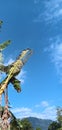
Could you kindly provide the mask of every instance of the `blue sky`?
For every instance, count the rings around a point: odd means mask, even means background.
[[[56,118],[56,109],[57,105],[62,107],[62,0],[35,0],[14,0],[8,1],[0,0],[0,19],[3,20],[3,25],[0,34],[0,43],[1,43],[9,39],[13,42],[9,45],[3,53],[4,55],[4,60],[5,64],[7,64],[12,63],[23,49],[30,48],[34,51],[32,55],[26,64],[17,78],[22,81],[21,85],[22,91],[21,93],[17,93],[14,89],[12,85],[9,85],[9,100],[12,107],[12,112],[17,116],[15,117],[21,118],[25,117],[30,116],[36,117],[44,119],[51,119],[55,120]]]

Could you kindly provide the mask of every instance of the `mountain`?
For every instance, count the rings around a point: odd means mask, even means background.
[[[48,130],[48,126],[52,123],[52,120],[46,119],[41,119],[33,117],[28,117],[27,119],[31,122],[32,126],[34,129],[35,130],[36,130],[37,127],[41,128],[43,130]]]

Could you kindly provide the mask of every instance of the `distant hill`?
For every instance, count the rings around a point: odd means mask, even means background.
[[[36,130],[37,126],[38,127],[42,128],[42,130],[48,130],[48,126],[52,123],[52,120],[45,119],[41,119],[33,117],[28,117],[30,118],[27,118],[31,123],[34,129],[35,130]]]

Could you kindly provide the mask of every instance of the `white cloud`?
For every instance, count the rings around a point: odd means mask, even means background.
[[[42,11],[41,12],[42,4],[41,0],[35,2],[34,0],[35,5],[36,4],[38,3],[39,7],[38,5],[38,9],[41,4],[41,7],[39,13],[37,17],[34,21],[39,22],[43,21],[44,20],[49,23],[54,23],[61,20],[62,18],[62,0],[46,0],[43,2],[43,6],[44,10]]]
[[[41,0],[34,0],[34,3],[36,4]]]
[[[44,108],[45,107],[49,106],[49,105],[47,101],[42,101],[41,104]]]
[[[46,16],[45,19],[47,21],[52,22],[52,20],[55,21],[55,22],[60,20],[61,18],[62,20],[62,0],[54,0],[56,1],[50,0],[52,1],[45,2],[45,9],[46,7],[45,16]]]
[[[49,119],[56,120],[56,110],[55,106],[50,106],[46,107],[42,112],[35,112],[31,109],[30,108],[26,108],[22,107],[23,108],[18,108],[12,109],[12,111],[17,118],[22,118],[20,119],[27,117],[36,117],[42,119]]]
[[[42,101],[42,102],[34,106],[37,107],[45,107],[49,106],[49,103],[46,101]]]
[[[46,107],[46,108],[43,112],[42,114],[44,118],[49,119],[56,120],[56,107],[54,106],[48,106],[50,107]]]
[[[10,59],[6,62],[5,63],[4,65],[6,66],[13,63],[15,61],[11,58],[8,58]]]
[[[56,107],[54,106],[49,105],[49,103],[47,101],[44,101],[40,102],[37,106],[36,104],[34,109],[34,106],[31,110],[31,108],[26,108],[24,107],[12,109],[12,111],[17,118],[21,118],[30,117],[34,117],[42,119],[49,119],[56,120]],[[40,113],[39,111],[40,109]]]
[[[60,81],[62,82],[62,40],[59,38],[54,38],[56,39],[51,39],[50,42],[51,42],[49,47],[45,48],[44,52],[45,51],[48,51],[50,55],[51,60],[54,64],[56,68],[57,72],[58,73],[60,77]]]

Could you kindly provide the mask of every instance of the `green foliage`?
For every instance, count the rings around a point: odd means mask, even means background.
[[[53,122],[49,125],[48,130],[62,130],[62,108],[60,107],[58,107],[57,110],[57,122]]]
[[[62,127],[62,108],[60,107],[58,107],[57,110],[57,119],[58,121],[61,125]]]
[[[10,130],[19,130],[20,126],[18,124],[16,119],[14,118],[11,122],[10,126]]]
[[[20,129],[22,129],[23,130],[23,126],[20,119],[17,119],[18,125],[19,123]]]
[[[17,119],[11,111],[12,119],[10,125],[10,130],[20,130],[20,127]]]
[[[0,29],[3,23],[2,19],[1,21],[0,19]]]
[[[2,19],[1,21],[0,19],[0,26],[3,22]]]
[[[0,50],[3,51],[11,42],[11,40],[8,40],[2,43],[0,43]]]
[[[58,123],[59,122],[54,121],[49,125],[48,130],[56,130],[62,126]]]
[[[37,130],[42,130],[42,129],[38,127],[38,128],[35,129]]]
[[[57,129],[58,130],[62,130],[62,126],[61,128]]]
[[[19,122],[22,127],[22,130],[33,130],[32,125],[28,120],[29,119],[24,118],[26,119],[22,119],[21,122]]]

